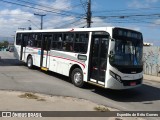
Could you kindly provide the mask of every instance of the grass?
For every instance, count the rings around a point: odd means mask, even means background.
[[[37,101],[47,101],[45,99],[41,98],[42,99],[37,99]]]
[[[25,93],[21,95],[18,96],[21,98],[33,99],[37,99],[40,98],[36,95],[32,93]]]
[[[38,101],[47,101],[45,99],[41,98],[40,98],[36,95],[32,93],[25,93],[21,95],[18,96],[21,98],[34,99],[36,99]]]
[[[101,112],[111,111],[109,109],[103,106],[96,106],[98,107],[94,107],[94,110]]]

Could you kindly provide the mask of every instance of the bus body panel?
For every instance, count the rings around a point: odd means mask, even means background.
[[[62,74],[66,76],[69,76],[70,69],[73,65],[77,65],[80,66],[81,69],[84,70],[86,66],[84,61],[81,61],[77,59],[78,53],[72,53],[60,51],[52,50],[50,52],[50,63],[49,70],[55,72]]]

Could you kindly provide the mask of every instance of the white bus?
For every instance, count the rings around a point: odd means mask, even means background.
[[[51,71],[70,77],[74,85],[78,87],[82,87],[86,82],[106,88],[115,89],[127,89],[137,87],[142,84],[143,76],[143,65],[142,61],[143,45],[143,40],[142,35],[140,32],[123,28],[113,27],[104,27],[100,28],[86,28],[64,29],[40,30],[33,30],[17,31],[15,39],[15,54],[16,58],[27,63],[28,68],[33,68],[33,65],[39,67],[43,70],[47,71]]]

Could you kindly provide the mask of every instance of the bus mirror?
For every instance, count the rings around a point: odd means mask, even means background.
[[[81,60],[87,61],[85,60],[87,60],[87,56],[85,55],[78,55],[78,59]]]

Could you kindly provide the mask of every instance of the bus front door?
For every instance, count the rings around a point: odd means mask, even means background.
[[[45,35],[44,33],[42,41],[41,54],[41,63],[40,61],[41,66],[40,64],[41,68],[42,69],[46,71],[48,70],[49,66],[49,59],[50,55],[49,57],[50,53],[50,48],[52,36],[51,34],[47,34]]]
[[[105,84],[105,78],[107,66],[108,49],[109,40],[109,36],[105,35],[93,35],[92,38],[92,43],[90,63],[91,63],[90,66],[90,81],[92,82],[96,82],[96,84],[106,85]]]

